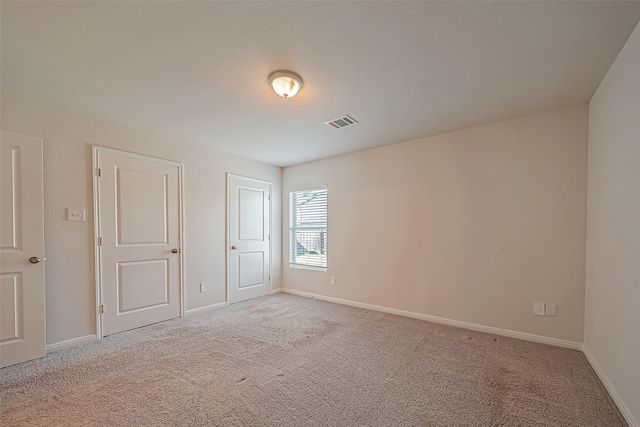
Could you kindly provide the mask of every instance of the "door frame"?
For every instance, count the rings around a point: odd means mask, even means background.
[[[179,237],[180,250],[179,257],[179,273],[180,317],[184,317],[186,304],[184,272],[184,254],[185,250],[184,239],[185,218],[184,211],[183,171],[185,167],[182,163],[170,160],[94,145],[92,149],[93,204],[94,222],[95,287],[96,303],[96,336],[98,340],[103,338],[102,315],[100,308],[102,304],[102,279],[101,246],[99,241],[101,228],[101,222],[99,206],[100,195],[98,157],[100,153],[168,166],[178,167],[178,171]]]
[[[231,178],[234,178],[269,185],[269,236],[272,236],[273,224],[272,206],[273,204],[271,198],[273,194],[273,186],[271,182],[259,179],[244,176],[227,172],[226,177],[226,207],[225,230],[225,249],[226,267],[225,272],[226,280],[226,301],[227,305],[230,305],[230,284],[229,280],[230,258],[230,185]],[[272,271],[272,245],[273,239],[269,238],[269,294],[273,292],[271,275]]]

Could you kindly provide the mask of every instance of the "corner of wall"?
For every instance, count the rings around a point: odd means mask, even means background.
[[[587,360],[609,394],[630,427],[640,427],[640,425],[624,401],[621,397],[613,383],[602,368],[591,351],[590,351],[586,345],[582,345],[582,351]]]

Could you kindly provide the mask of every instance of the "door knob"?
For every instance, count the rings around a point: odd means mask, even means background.
[[[172,253],[177,254],[175,253],[180,253],[180,249],[178,248],[174,248],[173,250],[172,248]]]
[[[35,264],[39,263],[41,259],[39,258],[41,257],[34,256],[32,257],[30,257],[29,260],[30,263]]]
[[[232,250],[236,250],[238,248],[234,245],[232,246],[231,247]]]

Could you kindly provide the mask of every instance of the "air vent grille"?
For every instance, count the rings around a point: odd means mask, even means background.
[[[357,124],[358,122],[350,116],[348,115],[344,115],[346,116],[339,117],[326,122],[324,123],[336,129],[340,129],[349,126]]]

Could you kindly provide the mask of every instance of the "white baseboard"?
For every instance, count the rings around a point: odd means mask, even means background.
[[[229,305],[226,301],[223,302],[214,304],[206,306],[188,310],[184,313],[186,317],[211,311],[219,308],[226,307]]]
[[[96,334],[92,335],[89,335],[68,340],[56,343],[46,345],[46,353],[48,354],[57,351],[77,346],[89,343],[97,340]]]
[[[592,367],[622,414],[629,426],[630,427],[640,427],[640,424],[620,396],[612,381],[609,378],[600,366],[594,356],[584,344],[582,349],[585,356]]]
[[[535,342],[573,349],[582,350],[582,344],[577,342],[542,336],[477,324],[449,319],[418,313],[369,304],[320,295],[306,292],[283,288],[282,292],[305,297],[361,308],[393,314],[443,324],[454,326],[466,329]]]
[[[272,289],[271,291],[271,295],[276,294],[283,292],[283,289],[281,288],[275,288],[277,289]]]

